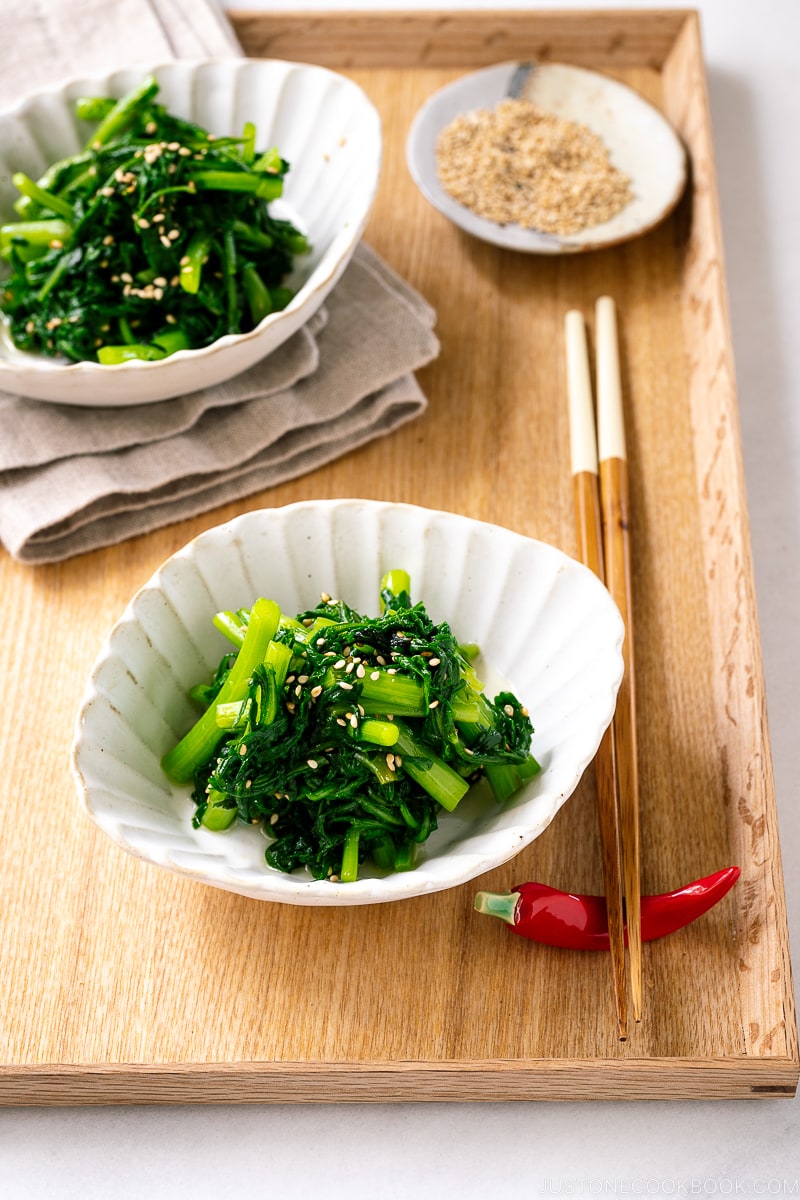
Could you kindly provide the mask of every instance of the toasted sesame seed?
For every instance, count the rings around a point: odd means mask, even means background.
[[[440,702],[436,699],[435,699],[429,703],[428,708],[432,710],[438,707],[439,703]]]
[[[27,321],[25,328],[27,333],[32,334],[35,330],[35,326],[33,321]]]
[[[332,882],[339,882],[339,878],[338,874],[333,874],[333,873],[329,875],[329,881]]]
[[[189,148],[185,146],[181,146],[178,150],[178,154],[182,157],[186,157],[190,156],[192,152]]]
[[[114,236],[108,233],[102,240],[102,244],[108,246],[112,245],[114,242]]]
[[[297,698],[300,698],[302,691],[302,686],[298,683],[294,689],[294,693]]]
[[[176,324],[176,317],[170,313],[165,314],[165,319],[168,324]]]
[[[356,676],[359,678],[364,678],[366,674],[365,668],[360,662],[356,669]]]
[[[245,756],[247,748],[245,744],[241,743],[238,748],[238,751],[241,756]]]
[[[385,661],[386,661],[384,657],[380,655],[376,655],[376,661],[381,665],[385,665]]]
[[[307,683],[309,679],[309,675],[300,675],[298,677],[298,681],[301,685]]]
[[[302,622],[302,624],[306,627],[310,627],[313,623],[313,619],[311,618],[304,618]]]
[[[344,659],[340,658],[334,665],[334,669],[341,669],[345,667],[346,663]]]
[[[317,685],[312,688],[310,693],[311,697],[316,699],[322,692],[322,688],[321,685]]]
[[[387,670],[387,674],[390,675],[396,675],[397,673],[397,669],[395,668],[388,668]]]
[[[154,134],[157,130],[157,126],[155,122],[151,121],[146,124],[144,128],[144,132],[149,135]]]
[[[339,681],[339,687],[345,690],[353,690],[353,684],[345,681]]]
[[[440,665],[441,660],[437,657],[431,657],[429,660],[429,666],[434,667]]]
[[[163,235],[158,239],[165,248],[171,248],[172,243],[168,237]]]
[[[131,284],[134,281],[130,273],[125,272],[120,275],[120,278],[124,284],[125,283]]]
[[[63,241],[59,239],[55,238],[50,240],[49,244],[49,248],[54,249],[59,249],[63,248]]]
[[[395,754],[395,764],[398,768],[402,766],[403,760],[400,754]]]
[[[162,223],[165,219],[165,214],[159,212],[154,214],[152,218],[153,223]]]
[[[318,769],[318,762],[312,758],[308,758],[307,761],[307,765],[312,769]]]
[[[326,643],[326,639],[323,637],[321,637],[317,639],[315,644],[318,646],[324,646]]]
[[[180,232],[178,229],[172,228],[167,235],[168,239],[171,241],[177,240],[180,236]]]
[[[386,763],[390,771],[395,771],[395,756],[391,752],[386,754]]]
[[[376,670],[370,673],[370,680],[377,681],[380,677],[380,672]]]
[[[522,706],[521,708],[520,706],[520,712],[523,716],[528,717],[529,715],[529,711],[526,707]]]
[[[343,718],[336,718],[336,722],[339,726],[346,727],[347,723]]]
[[[323,603],[330,603],[331,597],[328,593],[324,591],[320,593],[320,598]]]
[[[505,704],[504,707],[504,711],[507,716],[513,717],[514,713],[514,707],[510,704]]]
[[[273,812],[270,817],[269,820],[270,825],[273,826],[277,823],[279,819],[279,815],[277,812]]]
[[[355,664],[352,660],[346,664],[345,670],[348,674],[352,673],[355,668]]]

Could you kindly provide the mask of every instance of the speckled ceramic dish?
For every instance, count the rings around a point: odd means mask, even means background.
[[[98,655],[77,720],[72,760],[81,801],[92,820],[126,851],[147,861],[211,885],[259,899],[309,905],[368,904],[419,896],[466,882],[513,857],[542,832],[575,789],[612,717],[622,671],[622,621],[606,590],[588,570],[553,547],[488,524],[419,507],[359,500],[305,502],[282,508],[253,511],[206,532],[169,559],[131,601]],[[239,823],[222,833],[193,829],[189,788],[172,785],[162,771],[159,760],[197,718],[186,689],[210,676],[226,647],[210,620],[216,610],[250,606],[261,593],[292,614],[316,603],[322,590],[341,597],[361,611],[376,612],[380,578],[392,566],[410,571],[414,598],[424,600],[434,620],[448,620],[459,637],[481,646],[479,671],[491,695],[507,684],[529,709],[535,728],[533,751],[544,769],[502,808],[477,788],[441,819],[415,870],[380,877],[367,871],[354,883],[317,882],[302,872],[284,875],[266,866],[264,833]]]
[[[297,259],[293,276],[286,282],[297,292],[286,309],[268,316],[251,332],[223,337],[207,348],[183,351],[156,362],[129,362],[112,366],[93,363],[66,363],[16,350],[8,336],[0,336],[0,390],[70,405],[121,406],[157,401],[214,385],[241,372],[271,353],[311,317],[341,275],[363,232],[376,192],[381,162],[381,131],[378,113],[361,89],[345,77],[324,68],[282,61],[235,59],[194,63],[183,61],[72,81],[60,88],[29,97],[12,110],[0,114],[0,223],[17,219],[12,206],[18,195],[10,180],[16,170],[38,179],[51,162],[81,150],[89,129],[74,117],[74,99],[87,95],[122,96],[148,74],[155,75],[160,85],[159,100],[173,113],[195,121],[219,136],[240,132],[247,120],[256,125],[259,148],[276,145],[291,165],[282,199],[269,205],[274,216],[290,218],[310,238],[312,252]]]
[[[556,63],[538,64],[512,62],[502,64],[465,76],[435,93],[420,110],[412,124],[407,143],[407,160],[412,176],[424,195],[443,215],[471,235],[505,248],[536,254],[574,253],[605,247],[628,240],[654,227],[675,207],[684,189],[687,175],[686,154],[677,134],[661,113],[630,88],[594,71]],[[498,225],[477,215],[447,194],[438,179],[435,148],[439,133],[459,115],[482,109],[491,109],[506,97],[525,98],[551,114],[584,125],[600,136],[608,151],[611,163],[631,180],[633,198],[614,218],[576,233],[562,236],[524,228],[516,224]]]

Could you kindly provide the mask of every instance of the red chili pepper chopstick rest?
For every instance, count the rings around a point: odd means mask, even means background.
[[[557,947],[586,950],[609,950],[609,939],[605,897],[599,896],[571,894],[533,882],[521,884],[508,893],[479,892],[474,900],[477,912],[498,917],[506,922],[514,932],[533,941]],[[641,897],[641,934],[643,942],[661,938],[687,925],[708,911],[725,896],[739,878],[740,867],[731,866],[669,893]]]

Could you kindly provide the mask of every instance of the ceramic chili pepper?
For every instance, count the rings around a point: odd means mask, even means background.
[[[474,901],[478,912],[502,918],[516,934],[540,943],[558,947],[587,950],[609,950],[609,942],[605,897],[573,894],[557,890],[538,883],[525,883],[504,894],[479,892]],[[731,866],[669,893],[641,897],[641,934],[643,942],[663,937],[687,925],[706,912],[725,896],[740,876],[740,868]]]

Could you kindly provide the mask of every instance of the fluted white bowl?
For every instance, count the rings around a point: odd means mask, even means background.
[[[363,233],[378,185],[382,148],[380,117],[362,90],[349,79],[322,67],[277,60],[222,59],[197,62],[182,61],[73,80],[60,87],[28,97],[11,110],[0,113],[0,224],[17,219],[13,204],[18,195],[10,179],[19,170],[36,180],[52,162],[79,151],[87,141],[88,127],[74,116],[74,100],[83,95],[121,96],[148,75],[155,75],[160,85],[159,101],[175,114],[198,123],[219,137],[239,134],[247,120],[256,125],[259,148],[276,145],[291,165],[281,199],[270,204],[272,214],[293,220],[311,240],[311,254],[297,257],[294,272],[287,282],[297,292],[285,310],[269,315],[251,332],[223,337],[207,348],[182,351],[157,362],[134,361],[116,365],[64,362],[17,350],[5,330],[0,330],[0,390],[70,405],[117,406],[148,403],[188,393],[229,379],[263,359],[309,320],[339,278]]]
[[[608,592],[591,572],[553,547],[490,524],[414,506],[353,499],[304,502],[281,508],[252,511],[200,535],[168,560],[133,598],[99,652],[77,719],[72,762],[81,801],[92,820],[125,850],[149,862],[212,885],[258,899],[313,905],[365,904],[402,899],[459,885],[512,858],[543,831],[576,787],[612,717],[622,673],[622,619]],[[507,684],[529,709],[535,730],[532,748],[543,770],[502,807],[478,788],[441,819],[414,870],[385,876],[365,874],[352,884],[313,880],[303,871],[285,875],[266,866],[264,833],[240,823],[221,833],[192,828],[190,789],[171,784],[159,761],[197,718],[186,691],[211,675],[227,646],[211,622],[216,610],[248,607],[262,594],[292,614],[314,606],[323,590],[368,613],[377,612],[381,576],[395,566],[410,571],[414,599],[424,601],[434,620],[447,620],[460,639],[481,646],[479,672],[492,694]]]

